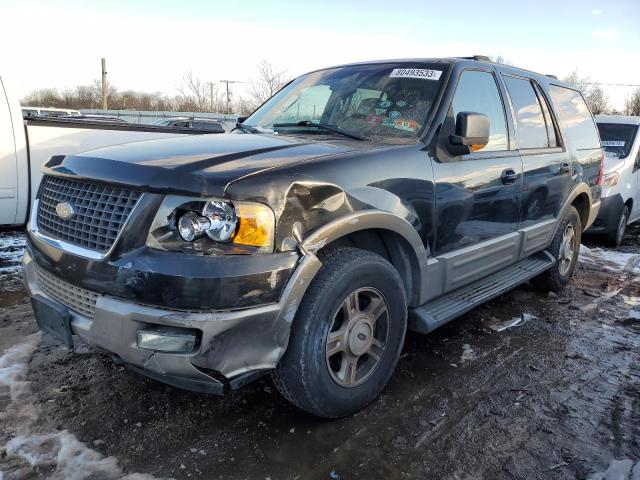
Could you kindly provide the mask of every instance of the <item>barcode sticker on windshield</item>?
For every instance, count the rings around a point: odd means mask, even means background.
[[[601,141],[601,145],[604,147],[624,147],[625,145],[625,141]]]
[[[442,73],[442,71],[426,69],[395,69],[391,72],[390,77],[395,78],[406,78],[425,79],[438,81]]]

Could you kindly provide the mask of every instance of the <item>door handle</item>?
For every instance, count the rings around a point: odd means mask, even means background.
[[[565,173],[569,173],[571,170],[571,165],[567,162],[562,162],[560,166],[559,173],[563,174]]]
[[[518,177],[518,175],[514,169],[509,168],[503,171],[501,177],[501,182],[506,185],[515,183]]]

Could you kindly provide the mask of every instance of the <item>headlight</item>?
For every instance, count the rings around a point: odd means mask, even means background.
[[[232,202],[214,199],[208,200],[170,195],[165,198],[156,215],[147,239],[147,245],[153,248],[169,250],[184,250],[201,253],[218,254],[236,254],[269,253],[273,251],[275,223],[273,211],[265,205],[251,202]]]
[[[618,184],[619,176],[618,172],[612,172],[604,176],[604,180],[601,186],[603,188],[612,187]]]

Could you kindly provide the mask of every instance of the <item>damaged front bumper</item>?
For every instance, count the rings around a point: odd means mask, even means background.
[[[105,294],[91,293],[92,310],[80,312],[72,306],[73,297],[60,296],[46,282],[52,274],[35,263],[33,253],[28,246],[23,259],[25,282],[30,295],[44,297],[68,308],[72,333],[88,344],[109,352],[118,360],[135,370],[151,378],[188,390],[219,394],[230,388],[238,388],[276,366],[287,346],[291,325],[298,305],[309,283],[322,264],[312,253],[300,257],[277,302],[243,309],[189,311],[142,304]],[[198,341],[194,350],[188,353],[169,353],[140,348],[136,342],[139,331],[165,327],[198,333]],[[54,278],[54,287],[72,296],[75,286],[58,278]],[[79,298],[83,298],[87,291],[79,288]]]

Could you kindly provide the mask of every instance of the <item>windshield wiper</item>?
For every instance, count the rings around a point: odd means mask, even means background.
[[[258,129],[252,126],[239,122],[237,122],[235,126],[231,131],[234,131],[235,129],[239,129],[246,132],[251,133],[261,133]]]
[[[310,127],[332,132],[341,135],[354,139],[362,141],[366,140],[366,138],[357,134],[346,131],[341,128],[337,126],[313,122],[308,120],[298,122],[286,123],[274,124],[272,128],[287,127]]]

